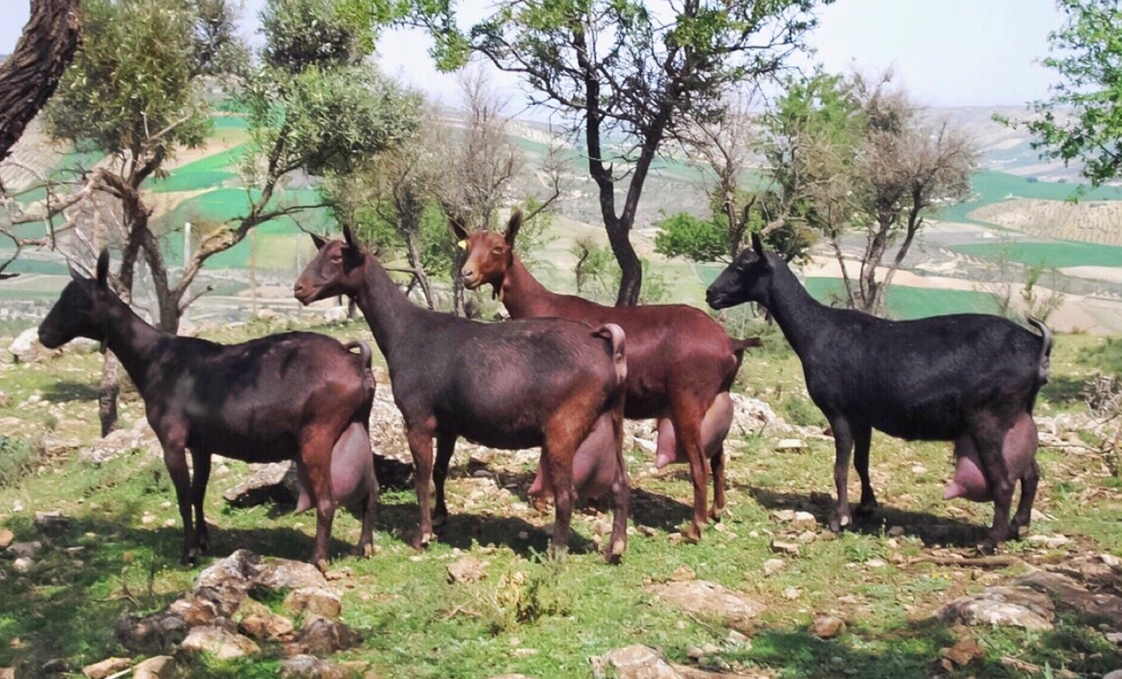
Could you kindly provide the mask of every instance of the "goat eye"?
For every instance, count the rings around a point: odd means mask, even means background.
[[[496,255],[500,255],[503,254],[503,248],[501,247],[497,247],[493,249],[492,254]]]

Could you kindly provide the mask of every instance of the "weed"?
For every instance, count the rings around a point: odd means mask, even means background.
[[[826,421],[820,410],[808,399],[794,395],[789,395],[781,402],[780,411],[788,422],[800,426],[819,426],[824,425]]]
[[[16,486],[20,480],[34,469],[36,455],[30,442],[25,439],[0,435],[0,488]]]

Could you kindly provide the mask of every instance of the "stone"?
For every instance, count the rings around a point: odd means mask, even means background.
[[[111,657],[96,663],[87,666],[82,669],[82,673],[90,679],[105,679],[105,677],[130,667],[132,663],[130,659],[126,658]]]
[[[1043,547],[1049,549],[1057,549],[1072,542],[1067,536],[1057,534],[1055,535],[1031,535],[1025,540],[1034,546]]]
[[[603,656],[591,659],[595,677],[609,674],[608,670],[613,670],[612,674],[619,679],[681,679],[681,674],[655,649],[642,645],[634,645],[612,650]]]
[[[958,641],[951,647],[941,649],[941,656],[948,659],[956,665],[962,667],[977,659],[981,659],[985,657],[985,651],[971,636]]]
[[[329,589],[326,578],[316,567],[309,563],[276,558],[268,557],[262,559],[259,573],[254,584],[271,589],[277,590],[306,588],[323,589]]]
[[[182,618],[165,610],[144,617],[124,616],[118,619],[115,631],[117,640],[126,648],[137,653],[162,653],[170,651],[186,637],[189,627]]]
[[[1103,675],[1102,679],[1122,679],[1122,669],[1117,669],[1119,670],[1114,670],[1104,675]]]
[[[805,448],[805,444],[801,439],[791,438],[783,439],[779,440],[774,448],[778,451],[797,451]]]
[[[25,574],[31,571],[35,563],[30,557],[19,557],[12,562],[12,569],[18,573]]]
[[[1033,630],[1050,630],[1055,616],[1054,605],[1050,596],[1027,586],[993,586],[979,593],[958,598],[943,606],[936,615],[949,623],[960,622],[967,625],[1015,626]]]
[[[294,464],[290,461],[258,465],[249,477],[225,491],[222,496],[227,502],[236,507],[251,507],[267,503],[286,504],[294,504],[299,496],[299,483]]]
[[[219,659],[228,659],[257,654],[261,651],[260,647],[253,641],[247,637],[216,626],[202,626],[191,629],[180,645],[182,650],[207,653]]]
[[[11,343],[8,348],[9,353],[14,357],[17,363],[22,362],[34,362],[49,351],[38,342],[38,328],[28,328],[20,333]]]
[[[278,675],[283,679],[349,679],[354,676],[353,672],[344,667],[320,659],[314,656],[305,654],[299,654],[283,660]]]
[[[42,547],[42,543],[38,541],[33,541],[29,542],[24,542],[14,543],[9,546],[7,551],[17,557],[24,557],[33,559],[37,557]]]
[[[747,622],[758,616],[766,608],[763,604],[741,593],[729,590],[718,584],[700,580],[681,582],[670,582],[651,586],[646,589],[658,600],[688,613],[723,619],[734,624]]]
[[[788,523],[794,521],[796,514],[795,510],[784,509],[772,512],[771,517],[778,521]]]
[[[0,667],[0,679],[15,679],[15,667]]]
[[[45,534],[52,535],[57,535],[64,531],[70,523],[70,519],[62,515],[61,511],[57,510],[42,512],[36,512],[34,520],[34,524],[39,531]]]
[[[14,533],[10,530],[4,529],[0,529],[0,550],[5,550],[14,542]]]
[[[448,579],[449,583],[466,583],[478,581],[486,577],[485,569],[489,562],[482,561],[476,557],[471,555],[464,555],[455,561],[447,565]]]
[[[282,606],[286,613],[294,617],[302,615],[313,615],[331,619],[337,619],[341,612],[341,601],[340,596],[325,588],[315,587],[306,587],[289,591],[284,600]]]
[[[833,638],[845,632],[846,630],[846,623],[841,619],[831,615],[819,614],[812,622],[809,628],[810,633],[820,638],[827,639]]]
[[[292,648],[300,649],[304,653],[322,657],[358,646],[362,641],[359,634],[344,624],[330,619],[313,616],[306,621],[304,626],[295,636]]]
[[[763,569],[765,576],[770,576],[786,568],[787,563],[784,559],[773,558],[765,561],[763,565]]]
[[[690,566],[686,564],[682,564],[673,571],[669,577],[670,580],[674,582],[686,582],[694,580],[697,578],[696,574]]]
[[[175,664],[173,656],[163,655],[159,655],[147,659],[137,664],[133,671],[133,679],[169,679],[174,675],[175,669]]]
[[[792,529],[797,530],[816,530],[818,523],[816,517],[809,512],[803,511],[795,511],[792,523]]]
[[[771,546],[772,552],[789,555],[798,555],[800,546],[798,542],[793,542],[777,540],[773,540]]]
[[[54,658],[47,661],[40,666],[40,674],[61,674],[69,672],[69,666],[67,662],[64,658]]]
[[[277,641],[289,638],[295,629],[293,622],[289,619],[272,611],[263,604],[247,597],[242,602],[235,616],[238,621],[238,631],[258,641]]]
[[[894,538],[898,538],[904,536],[906,532],[904,526],[894,525],[888,529],[887,533],[889,537]]]
[[[1013,583],[1030,588],[1043,593],[1050,601],[1055,600],[1062,608],[1074,611],[1084,617],[1108,620],[1115,628],[1122,628],[1122,597],[1112,593],[1113,590],[1091,591],[1065,575],[1043,571],[1038,571],[1018,577]]]

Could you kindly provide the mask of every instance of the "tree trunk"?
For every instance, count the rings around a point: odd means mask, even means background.
[[[435,309],[435,300],[430,282],[421,263],[420,245],[417,241],[417,236],[415,232],[410,231],[406,233],[406,240],[408,251],[407,259],[409,264],[412,269],[417,282],[420,286],[429,309]],[[457,278],[454,273],[453,278]]]
[[[30,122],[54,92],[61,77],[79,44],[81,25],[81,0],[31,0],[31,16],[12,55],[0,65],[0,160],[4,159]]]
[[[118,420],[118,411],[117,407],[119,392],[119,363],[113,352],[105,351],[104,356],[101,381],[98,398],[99,410],[99,418],[101,425],[101,436],[105,437],[117,428]]]

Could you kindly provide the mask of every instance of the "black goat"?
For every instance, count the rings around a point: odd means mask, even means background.
[[[982,314],[957,314],[907,321],[890,321],[856,311],[826,307],[812,298],[780,257],[765,253],[759,236],[753,233],[752,248],[741,253],[708,288],[707,301],[715,310],[754,300],[768,309],[802,362],[809,394],[831,425],[836,443],[835,480],[838,498],[829,526],[837,532],[851,523],[846,484],[850,455],[856,442],[854,463],[863,487],[858,512],[871,512],[877,505],[867,472],[872,428],[906,440],[955,440],[957,457],[980,465],[986,488],[979,491],[971,481],[968,464],[960,464],[963,486],[975,488],[954,494],[993,500],[996,513],[986,546],[993,547],[1029,525],[1039,474],[1035,459],[1036,437],[1031,415],[1038,390],[1047,381],[1052,333],[1040,320],[1028,320],[1042,332],[1041,337],[1002,317]],[[1009,513],[1017,479],[1023,484],[1020,501],[1010,526]]]
[[[145,402],[147,419],[160,440],[184,525],[183,563],[193,562],[209,543],[203,507],[212,453],[256,463],[295,459],[302,490],[299,510],[315,505],[318,523],[312,562],[323,570],[327,564],[327,546],[336,504],[361,503],[363,520],[358,549],[366,555],[371,550],[373,517],[378,493],[369,441],[368,424],[374,393],[370,347],[358,341],[347,347],[331,337],[310,333],[280,333],[233,346],[172,335],[147,324],[111,291],[107,283],[109,255],[105,249],[97,261],[96,280],[71,272],[72,279],[38,329],[42,345],[55,348],[79,336],[104,342],[124,366]],[[194,463],[193,481],[188,472],[185,449],[189,447]],[[192,523],[192,503],[195,511],[195,527]]]

